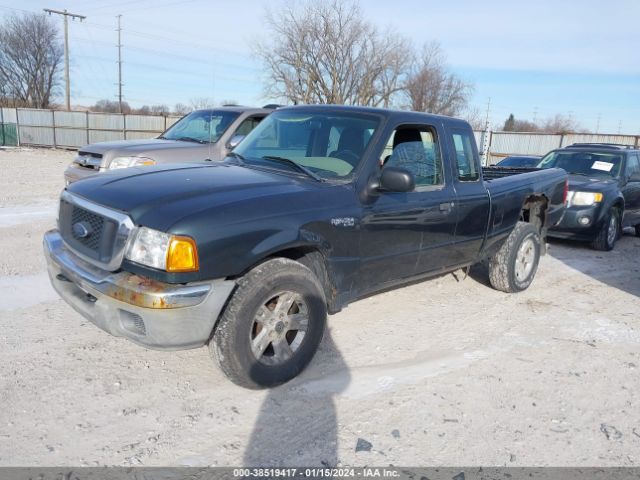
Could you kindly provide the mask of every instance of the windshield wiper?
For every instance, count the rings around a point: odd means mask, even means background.
[[[274,156],[263,156],[262,159],[270,160],[291,166],[303,173],[319,182],[323,182],[326,180],[321,177],[303,165],[299,164],[292,160],[284,157]]]
[[[227,156],[230,157],[237,159],[242,164],[244,164],[246,159],[245,158],[245,157],[238,153],[232,151],[228,153]]]
[[[208,143],[206,141],[197,139],[190,137],[185,137],[180,137],[174,140],[179,141],[183,141],[192,142],[202,144]]]

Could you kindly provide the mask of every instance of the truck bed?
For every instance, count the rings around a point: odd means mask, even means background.
[[[496,179],[510,176],[525,173],[541,170],[540,168],[534,167],[503,167],[492,166],[488,167],[482,167],[484,181],[490,181]]]

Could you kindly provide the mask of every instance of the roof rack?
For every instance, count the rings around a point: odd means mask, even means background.
[[[263,106],[262,108],[265,109],[276,109],[282,107],[283,107],[283,105],[272,103],[273,104],[268,104]]]
[[[633,149],[637,148],[633,145],[618,144],[610,143],[599,143],[593,142],[595,143],[576,143],[569,145],[563,148],[591,148],[596,147],[603,148],[620,150],[625,149]]]

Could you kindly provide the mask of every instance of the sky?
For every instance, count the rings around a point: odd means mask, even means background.
[[[417,48],[426,42],[438,41],[446,55],[450,70],[475,86],[469,105],[485,116],[489,103],[489,120],[498,129],[511,112],[518,119],[539,121],[557,114],[571,116],[585,129],[607,133],[640,134],[640,0],[580,1],[443,0],[360,0],[365,19],[382,29],[388,28],[409,38]],[[89,105],[103,98],[117,99],[117,48],[116,15],[122,14],[123,68],[124,98],[130,105],[190,103],[192,98],[207,97],[219,102],[229,101],[258,106],[279,100],[266,97],[264,89],[264,68],[252,54],[254,44],[269,40],[264,20],[265,8],[277,9],[280,1],[248,0],[27,0],[17,3],[0,0],[0,18],[10,13],[41,12],[43,8],[65,10],[87,16],[85,22],[70,21],[69,30],[72,105]],[[62,26],[62,17],[53,17]]]

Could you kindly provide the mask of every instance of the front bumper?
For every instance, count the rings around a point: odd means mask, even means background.
[[[83,261],[67,248],[57,230],[51,230],[44,235],[44,247],[50,281],[60,296],[77,311],[94,324],[112,335],[125,337],[136,343],[152,349],[175,350],[203,346],[209,339],[216,321],[235,285],[233,281],[223,279],[179,285],[161,283],[126,272],[111,272],[99,269]]]
[[[596,204],[592,206],[576,207],[570,207],[565,210],[562,220],[556,225],[548,230],[548,236],[560,238],[591,241],[598,233],[601,228],[602,223],[601,212],[601,204]],[[588,220],[588,223],[580,223],[585,221]]]

